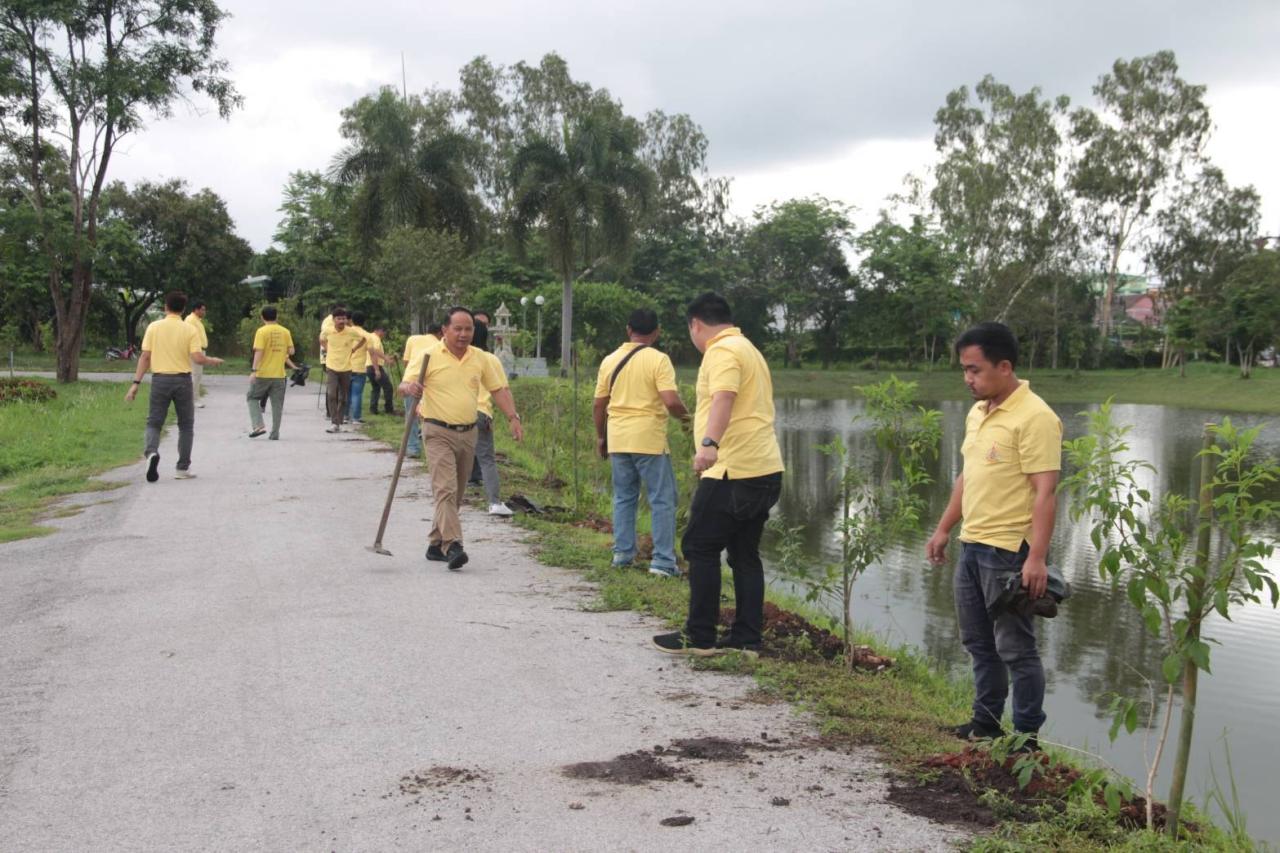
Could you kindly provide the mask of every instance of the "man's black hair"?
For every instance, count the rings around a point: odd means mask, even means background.
[[[721,296],[713,292],[705,292],[693,300],[688,306],[686,314],[689,320],[697,319],[708,325],[727,325],[733,322],[731,309],[728,302]]]
[[[442,324],[436,321],[428,321],[425,327],[425,333],[434,335],[438,338],[441,337],[443,329]]]
[[[276,321],[278,316],[278,311],[275,305],[265,305],[261,311],[261,316],[264,321]]]
[[[648,335],[654,332],[658,327],[658,319],[655,311],[645,308],[637,308],[630,314],[627,325],[632,332],[639,335]]]
[[[171,291],[165,295],[165,304],[166,310],[172,313],[180,314],[185,310],[187,303],[187,297],[185,293],[181,291]]]
[[[336,318],[340,316],[344,317],[348,317],[350,316],[346,308],[339,306],[335,306],[330,315]]]
[[[472,319],[474,325],[474,315],[471,310],[463,306],[454,305],[445,310],[441,324],[442,328],[451,325],[452,318],[455,314],[460,312],[465,313]]]
[[[474,325],[474,331],[471,345],[488,352],[488,329],[487,325],[477,320]]]
[[[335,302],[331,304],[329,311],[331,315],[335,313],[340,309],[345,309],[342,303]]]
[[[353,324],[357,326],[363,327],[366,319],[364,313],[354,312],[350,317]]]
[[[955,351],[958,356],[963,349],[974,346],[979,347],[985,359],[994,365],[998,365],[1003,361],[1009,361],[1011,367],[1016,369],[1018,356],[1018,345],[1016,337],[1008,327],[998,322],[983,322],[972,327],[961,334],[955,343]]]
[[[195,311],[206,307],[205,303],[198,300],[196,300],[189,303],[189,307],[190,311]]]

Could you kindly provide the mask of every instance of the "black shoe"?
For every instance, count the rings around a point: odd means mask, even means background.
[[[149,457],[149,462],[146,474],[146,481],[153,483],[159,480],[158,468],[160,457],[158,453],[152,453]]]
[[[723,654],[725,650],[712,646],[700,646],[689,643],[682,632],[674,632],[666,634],[657,635],[652,638],[652,644],[658,650],[667,654],[703,657],[709,657]]]
[[[972,741],[1002,737],[1005,733],[1000,726],[972,720],[966,723],[951,729],[951,733],[958,738],[963,740]]]
[[[1015,732],[1011,737],[1015,745],[1011,751],[1012,754],[1028,754],[1040,751],[1038,740],[1037,733],[1033,732],[1029,733]]]
[[[742,653],[747,657],[752,658],[758,657],[763,646],[759,643],[746,643],[725,637],[718,640],[714,648],[726,651],[738,651]]]
[[[265,428],[258,428],[251,431],[248,435],[249,438],[255,438],[260,436],[266,434],[267,430]]]
[[[446,552],[448,569],[452,571],[457,571],[468,562],[469,558],[460,542],[453,542]]]
[[[426,559],[430,561],[437,561],[444,562],[448,559],[439,544],[430,544],[426,552]]]

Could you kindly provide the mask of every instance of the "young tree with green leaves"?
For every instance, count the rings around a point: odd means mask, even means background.
[[[1164,645],[1165,709],[1146,781],[1148,828],[1154,829],[1154,784],[1172,729],[1175,689],[1181,684],[1182,706],[1168,807],[1167,832],[1177,835],[1194,728],[1199,672],[1210,672],[1211,637],[1204,632],[1214,614],[1226,620],[1245,603],[1261,603],[1265,592],[1274,609],[1280,599],[1280,589],[1264,563],[1275,548],[1268,535],[1269,526],[1280,516],[1280,503],[1266,497],[1280,476],[1280,466],[1272,459],[1257,461],[1253,445],[1261,429],[1238,430],[1229,420],[1206,426],[1204,446],[1199,455],[1200,480],[1197,500],[1171,493],[1158,500],[1140,483],[1142,472],[1152,470],[1152,464],[1132,457],[1125,437],[1130,429],[1113,423],[1110,401],[1089,416],[1089,432],[1064,446],[1074,474],[1064,480],[1061,489],[1073,498],[1072,516],[1092,519],[1092,542],[1099,556],[1099,572],[1104,580],[1123,582],[1129,602],[1140,612],[1146,629]],[[1132,733],[1138,725],[1139,702],[1123,696],[1114,706],[1113,739],[1121,727]]]
[[[1237,352],[1241,378],[1249,378],[1258,352],[1280,340],[1280,252],[1273,250],[1262,250],[1246,258],[1228,275],[1223,284],[1221,305],[1218,310],[1222,318],[1221,322]]]
[[[121,140],[141,130],[145,116],[168,117],[174,101],[190,90],[211,98],[225,119],[240,100],[226,73],[227,63],[215,55],[215,37],[226,15],[213,0],[13,0],[0,7],[0,143],[21,166],[24,191],[40,226],[43,250],[50,258],[47,283],[57,322],[57,379],[62,383],[76,380],[93,282],[101,200],[114,151]],[[48,193],[48,169],[60,159],[70,213],[70,240],[60,240],[59,202]]]
[[[402,306],[409,316],[415,334],[423,328],[428,319],[438,318],[442,310],[450,305],[459,303],[461,295],[471,288],[474,271],[467,250],[460,236],[453,232],[400,226],[380,241],[378,255],[372,266],[371,277],[375,285],[384,295],[389,305]]]

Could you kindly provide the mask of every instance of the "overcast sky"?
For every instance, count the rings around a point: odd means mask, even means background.
[[[221,0],[232,17],[218,39],[246,105],[226,122],[198,102],[203,113],[181,104],[172,119],[156,122],[118,149],[112,177],[127,180],[184,177],[194,188],[209,187],[226,199],[239,230],[259,251],[269,246],[285,181],[294,169],[324,169],[339,146],[339,110],[383,84],[400,84],[403,51],[410,91],[456,86],[458,69],[479,54],[497,63],[535,62],[552,50],[565,58],[575,78],[609,90],[633,116],[653,109],[689,113],[710,138],[712,170],[734,178],[734,210],[744,215],[771,201],[818,193],[856,205],[867,222],[908,172],[921,172],[933,161],[932,117],[948,91],[990,73],[1019,90],[1032,86],[1091,104],[1090,87],[1114,60],[1173,48],[1185,79],[1206,85],[1216,127],[1209,151],[1234,184],[1252,183],[1263,195],[1266,232],[1280,232],[1280,2],[1085,0],[815,2],[811,0],[658,1],[630,4],[577,0],[526,2],[367,0]]]

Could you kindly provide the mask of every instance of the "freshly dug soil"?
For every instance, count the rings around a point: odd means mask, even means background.
[[[746,742],[713,737],[691,739],[681,739],[673,741],[670,749],[676,755],[682,758],[697,759],[707,761],[716,761],[733,762],[745,760],[749,749],[759,749],[757,745]]]
[[[817,626],[797,614],[785,610],[770,602],[764,604],[764,640],[762,652],[765,656],[791,660],[817,655],[827,660],[833,660],[843,655],[843,643],[840,637],[825,629]],[[856,668],[872,671],[880,671],[893,665],[893,659],[875,654],[868,646],[855,646],[853,650],[853,663]],[[721,627],[726,631],[735,617],[735,608],[723,608],[720,614]]]
[[[599,780],[628,785],[638,785],[655,781],[670,781],[676,778],[676,772],[650,752],[643,750],[618,756],[610,761],[602,762],[585,762],[569,765],[562,769],[563,774],[571,778]]]
[[[426,770],[412,772],[401,777],[399,784],[400,793],[408,795],[416,795],[428,790],[444,788],[456,784],[484,781],[484,775],[481,771],[445,766],[436,766]]]

